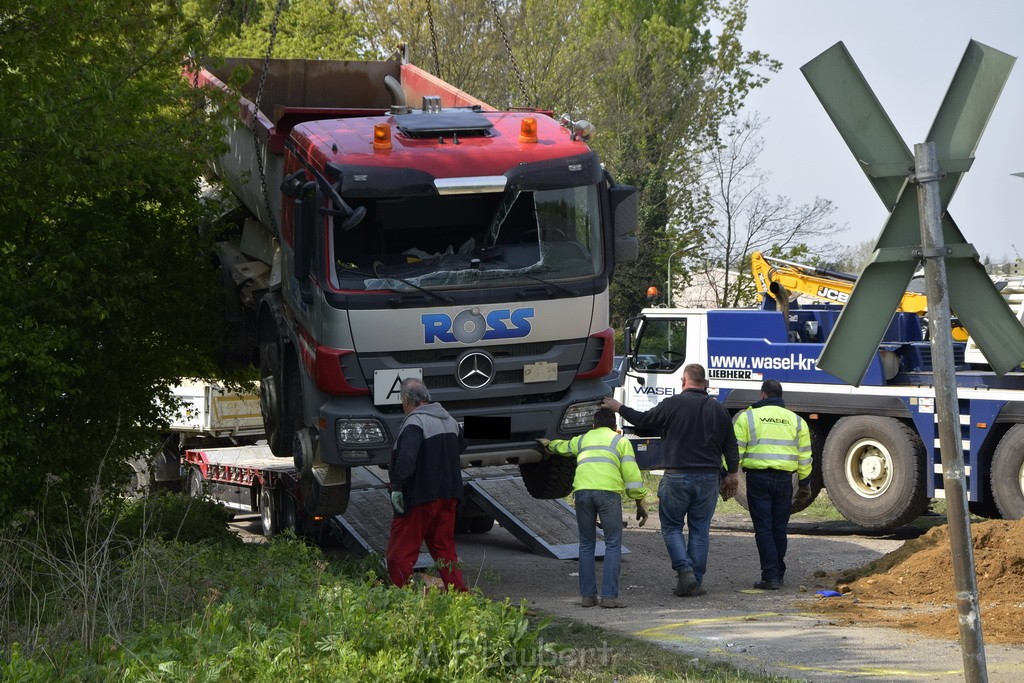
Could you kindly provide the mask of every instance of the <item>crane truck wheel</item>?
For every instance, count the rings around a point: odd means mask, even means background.
[[[285,347],[278,341],[265,341],[260,343],[260,359],[261,381],[260,403],[268,445],[275,456],[288,457],[292,455],[292,447],[301,407],[301,391],[296,361],[285,358],[282,351]]]
[[[572,491],[577,459],[558,456],[553,456],[539,462],[523,463],[519,465],[521,475],[525,486],[530,495],[538,499],[559,499],[569,495]]]
[[[1024,517],[1024,423],[1013,426],[1000,440],[993,455],[991,475],[991,484],[994,499],[999,511],[1005,519],[1019,519]]]
[[[822,453],[825,437],[823,430],[812,425],[810,428],[812,452],[812,469],[809,479],[811,494],[810,498],[798,506],[794,504],[791,508],[791,514],[802,511],[811,505],[824,487],[822,471]],[[739,474],[739,483],[735,497],[737,501],[745,510],[749,510],[746,489],[745,475],[741,470]],[[795,498],[799,480],[798,475],[794,472],[793,479],[793,494]]]
[[[827,437],[822,458],[824,483],[832,502],[847,519],[865,528],[884,529],[903,525],[921,515],[928,506],[924,474],[926,458],[924,445],[913,430],[895,419],[877,416],[849,416],[839,419]]]

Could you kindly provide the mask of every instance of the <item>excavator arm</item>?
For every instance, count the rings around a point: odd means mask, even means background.
[[[760,251],[751,255],[752,274],[756,284],[758,301],[762,302],[765,296],[771,296],[784,311],[787,307],[790,299],[796,295],[804,295],[820,301],[841,304],[847,303],[858,276],[827,269],[799,264],[763,255]],[[927,300],[925,294],[909,291],[904,293],[897,310],[925,316],[927,312]],[[953,327],[953,338],[962,341],[968,339],[967,331],[955,321]]]

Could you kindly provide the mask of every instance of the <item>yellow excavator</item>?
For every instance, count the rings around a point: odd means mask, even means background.
[[[789,301],[796,295],[804,295],[820,301],[842,305],[848,301],[857,279],[856,275],[801,264],[766,256],[759,252],[754,252],[751,257],[752,274],[756,285],[759,304],[767,296],[774,298],[781,310],[787,310]],[[896,311],[911,312],[924,316],[927,312],[927,300],[925,294],[907,291],[904,295]],[[953,339],[966,342],[969,336],[968,331],[955,318],[952,322]]]

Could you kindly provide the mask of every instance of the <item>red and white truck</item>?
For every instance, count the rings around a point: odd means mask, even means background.
[[[615,184],[585,140],[592,126],[532,110],[499,111],[404,61],[373,62],[228,59],[195,75],[196,86],[226,90],[239,68],[253,75],[237,94],[240,103],[215,174],[243,205],[237,238],[221,244],[221,267],[236,296],[237,335],[232,346],[261,370],[261,412],[273,455],[293,458],[305,510],[312,515],[340,514],[348,506],[352,467],[387,463],[403,415],[397,390],[401,379],[417,376],[464,427],[469,444],[463,466],[519,465],[527,489],[537,498],[560,498],[571,490],[572,462],[542,458],[536,438],[563,438],[585,431],[608,386],[602,381],[612,368],[614,336],[609,324],[608,291],[616,263],[637,258],[637,198],[635,188]]]

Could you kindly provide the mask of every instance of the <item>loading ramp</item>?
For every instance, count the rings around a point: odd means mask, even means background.
[[[516,465],[463,470],[464,505],[489,515],[533,553],[563,560],[577,559],[579,554],[578,535],[574,510],[561,499],[543,500],[534,498],[527,492]],[[384,558],[389,535],[392,517],[387,471],[378,467],[352,468],[352,488],[348,508],[344,514],[333,518],[332,523],[349,546]],[[423,547],[415,567],[421,569],[432,566],[433,560]],[[595,553],[599,557],[604,555],[603,535],[599,529]],[[623,546],[623,554],[630,552]]]

